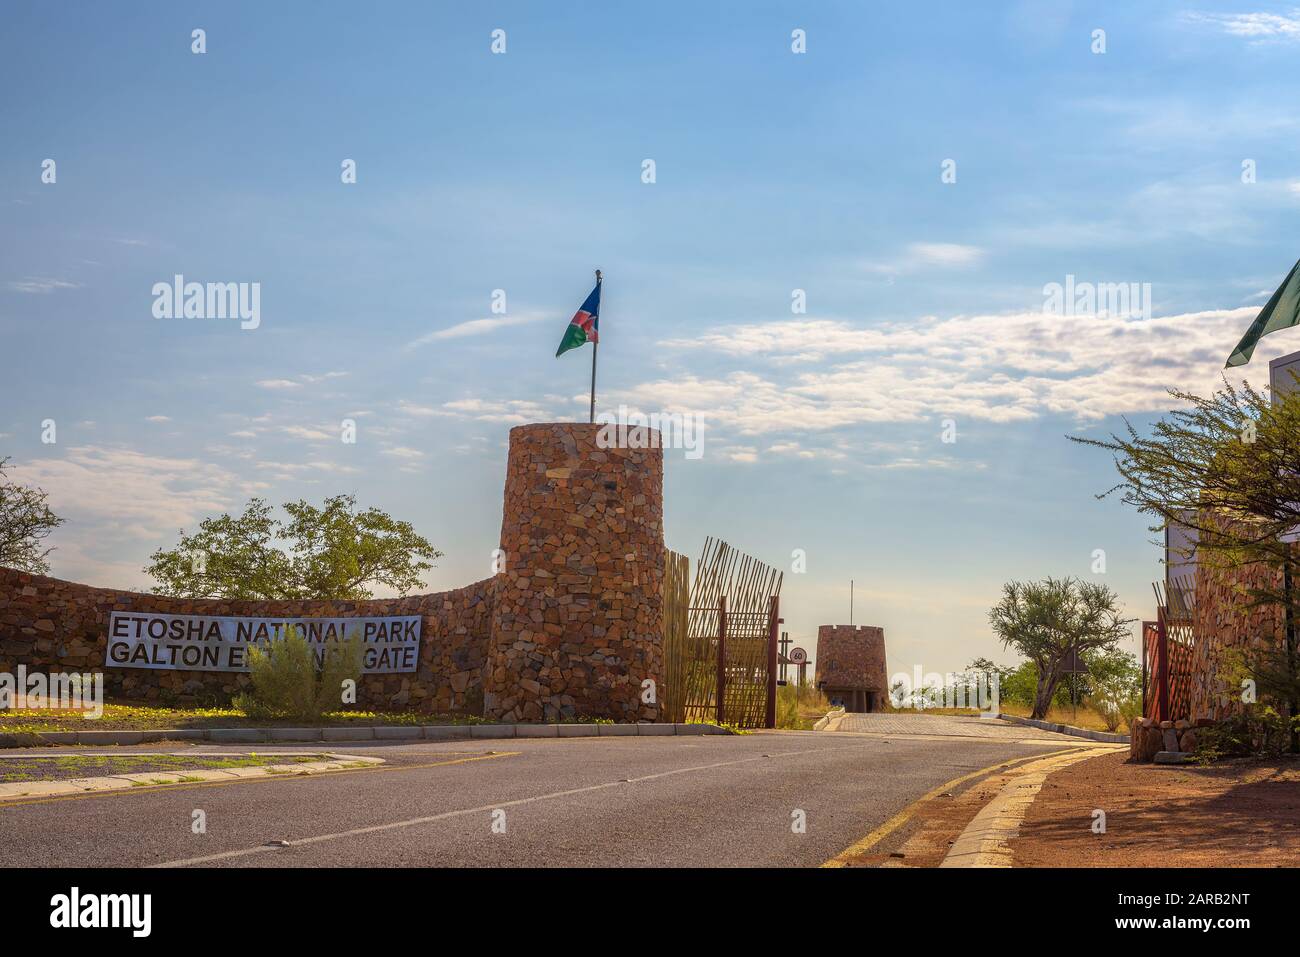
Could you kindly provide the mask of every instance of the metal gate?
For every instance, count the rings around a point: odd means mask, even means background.
[[[1157,621],[1143,624],[1143,716],[1162,721],[1190,718],[1194,640],[1194,580],[1191,576],[1171,577],[1165,582],[1152,583],[1157,603]]]
[[[664,670],[663,687],[660,691],[660,721],[681,723],[686,721],[686,694],[688,615],[690,594],[689,561],[685,555],[666,549],[663,594],[664,634]]]
[[[707,538],[691,588],[683,638],[679,643],[665,642],[666,664],[665,721],[715,721],[745,727],[775,727],[777,654],[779,635],[779,595],[783,574],[717,539]]]

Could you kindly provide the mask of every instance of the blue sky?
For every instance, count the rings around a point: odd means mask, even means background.
[[[447,554],[429,580],[431,591],[486,577],[499,529],[506,432],[513,423],[586,417],[587,352],[552,358],[566,322],[603,268],[601,403],[698,414],[708,427],[703,458],[666,453],[667,543],[694,557],[710,533],[788,570],[793,549],[807,552],[807,573],[786,575],[786,627],[810,650],[816,625],[847,620],[849,579],[857,581],[855,621],[885,626],[892,670],[957,668],[978,654],[1006,661],[984,620],[1006,579],[1091,573],[1094,549],[1106,550],[1106,577],[1136,618],[1153,616],[1149,582],[1161,573],[1144,518],[1092,495],[1114,484],[1109,460],[1064,438],[1104,432],[1169,408],[1165,388],[1211,389],[1232,346],[1299,253],[1293,236],[1300,195],[1294,59],[1300,50],[1300,11],[1262,4],[852,3],[466,4],[7,4],[0,48],[0,331],[4,379],[0,450],[69,520],[55,536],[54,574],[101,585],[144,587],[147,555],[202,519],[261,494],[274,502],[348,491],[411,521]],[[194,281],[261,283],[261,325],[153,318],[151,288],[179,273]],[[1151,284],[1150,316],[1045,314],[1044,285],[1077,282]],[[1245,376],[1262,382],[1270,357],[1300,348],[1300,335],[1284,332],[1263,342]],[[340,420],[357,420],[357,444],[338,441]],[[357,183],[340,183],[342,160],[356,160]],[[207,53],[191,53],[193,29],[206,30]],[[791,52],[792,30],[806,30],[807,53]],[[806,291],[807,313],[791,312],[793,290]],[[495,289],[507,293],[505,315],[489,310]],[[506,53],[490,52],[494,29],[506,31]],[[58,180],[41,183],[42,161],[53,158]],[[41,443],[45,419],[56,421],[57,443]],[[655,160],[656,182],[642,183],[643,160]],[[957,442],[941,441],[943,420],[955,422]]]

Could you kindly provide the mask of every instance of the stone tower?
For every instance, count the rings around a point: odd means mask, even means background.
[[[662,520],[662,452],[654,432],[654,447],[603,447],[601,425],[561,423],[518,426],[511,430],[500,544],[505,568],[497,575],[491,633],[483,675],[485,718],[502,721],[550,721],[584,717],[630,721],[658,719],[658,704],[642,703],[644,679],[662,683],[662,649],[664,548]]]

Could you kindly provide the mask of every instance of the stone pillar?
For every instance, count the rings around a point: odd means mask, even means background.
[[[822,625],[818,629],[816,656],[816,680],[819,686],[824,686],[828,694],[832,692],[845,696],[848,710],[882,708],[889,690],[886,663],[884,629],[876,626]]]
[[[599,447],[600,425],[562,423],[526,425],[511,429],[500,546],[506,562],[497,579],[491,635],[484,672],[484,716],[499,721],[551,721],[585,717],[630,721],[658,719],[658,705],[641,703],[643,679],[662,684],[662,591],[664,567],[662,516],[662,455],[657,433],[641,430],[657,447]]]

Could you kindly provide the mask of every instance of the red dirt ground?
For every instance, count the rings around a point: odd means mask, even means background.
[[[1210,767],[1131,764],[1125,751],[1079,762],[1049,776],[1011,845],[1016,866],[1039,867],[1275,867],[1300,865],[1300,760],[1236,761]],[[1091,831],[1094,808],[1106,811],[1106,834],[1096,834]]]

